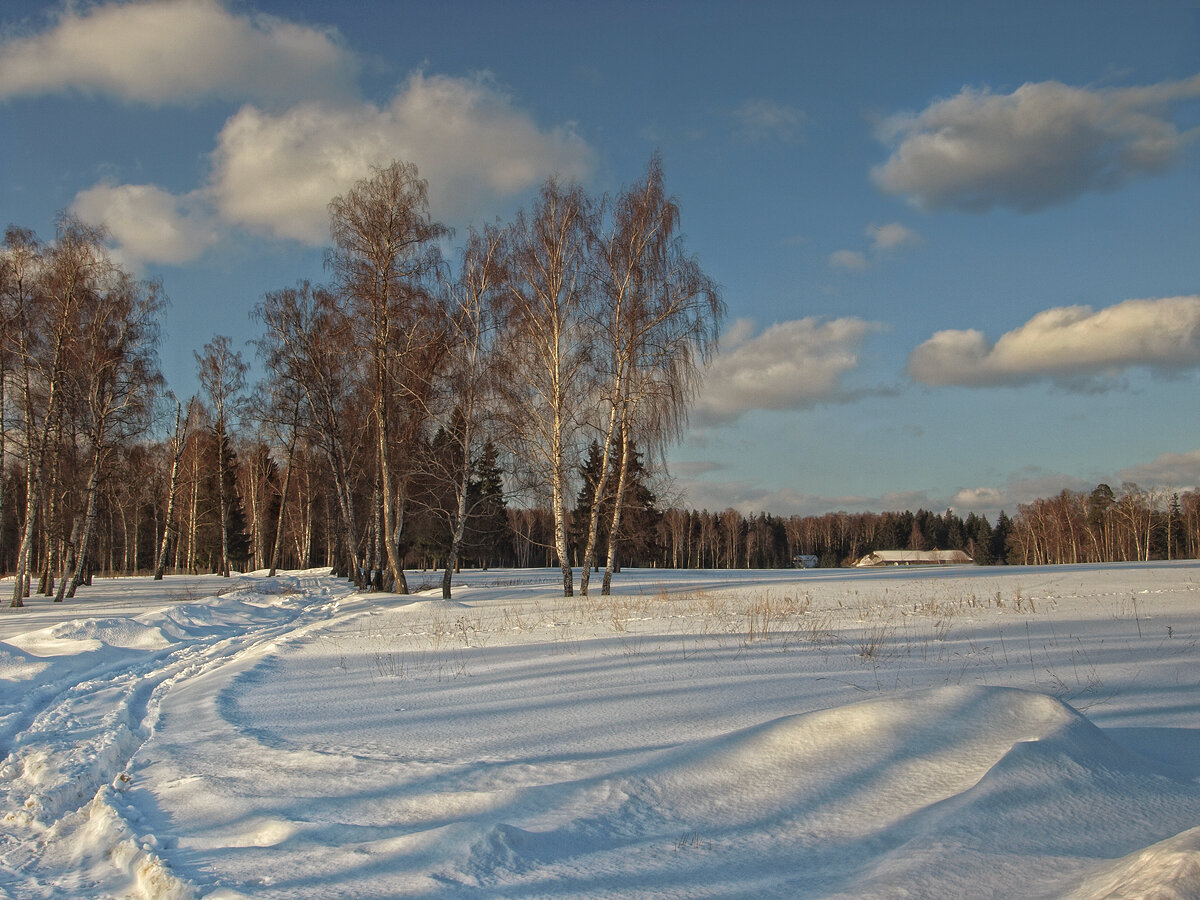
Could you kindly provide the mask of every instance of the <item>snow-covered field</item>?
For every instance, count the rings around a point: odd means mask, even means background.
[[[1200,563],[1187,562],[1097,567],[623,573],[613,598],[556,597],[556,571],[494,571],[463,574],[451,603],[432,590],[413,596],[361,595],[321,573],[100,581],[66,605],[34,598],[25,609],[0,611],[0,897],[407,897],[411,896],[1200,897]],[[410,584],[434,586],[435,574],[411,573]]]

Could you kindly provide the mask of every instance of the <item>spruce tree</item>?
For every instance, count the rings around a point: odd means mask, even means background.
[[[602,475],[603,459],[603,451],[598,441],[593,440],[588,449],[587,457],[579,469],[581,480],[581,488],[577,496],[570,534],[572,547],[577,563],[582,563],[582,556],[586,551],[587,532],[595,500],[596,488]],[[596,547],[604,547],[607,543],[608,527],[612,517],[612,504],[610,498],[602,495],[597,523]]]
[[[482,568],[513,561],[514,554],[503,485],[503,477],[495,445],[487,440],[475,465],[475,476],[470,483],[468,493],[468,516],[465,543],[466,552],[475,558]]]

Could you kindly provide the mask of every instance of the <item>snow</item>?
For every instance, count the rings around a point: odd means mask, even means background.
[[[434,573],[409,573],[416,595],[360,594],[324,573],[102,580],[67,604],[37,598],[0,616],[0,898],[222,898],[458,896],[1200,897],[1200,564],[1191,561],[1107,566],[712,572],[627,571],[618,576],[615,597],[562,598],[557,570],[469,572],[456,579],[455,601],[442,602]]]

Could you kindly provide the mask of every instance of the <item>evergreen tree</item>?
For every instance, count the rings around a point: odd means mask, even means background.
[[[993,562],[997,564],[1008,562],[1009,544],[1009,538],[1013,530],[1012,520],[1001,510],[991,536],[990,549]]]
[[[603,463],[602,448],[597,440],[593,440],[589,446],[586,458],[580,467],[581,485],[576,501],[570,532],[570,538],[574,557],[577,564],[581,563],[583,555],[586,551],[587,532],[595,498],[596,488],[601,478]],[[612,504],[610,496],[601,496],[597,526],[596,547],[607,547],[609,526],[612,518]]]
[[[967,542],[967,550],[977,565],[991,565],[995,562],[992,550],[992,529],[986,517],[978,516],[973,512],[968,514],[964,526]]]
[[[963,521],[953,511],[948,509],[943,516],[944,528],[944,543],[940,545],[941,549],[965,549],[967,542],[967,537]]]
[[[483,568],[495,565],[512,563],[515,558],[507,506],[503,486],[503,477],[495,445],[490,440],[485,443],[479,459],[475,465],[475,475],[469,486],[468,501],[469,514],[465,539],[465,551]]]
[[[237,453],[223,429],[205,435],[205,454],[211,461],[200,487],[202,519],[197,531],[196,557],[198,564],[208,571],[220,574],[223,570],[221,521],[220,516],[222,490],[225,500],[225,532],[228,544],[228,557],[231,567],[243,568],[249,558],[251,544],[242,500],[238,490],[236,474],[238,465]],[[218,472],[217,461],[220,457],[223,466]],[[224,442],[219,454],[218,441]],[[223,481],[223,485],[218,483],[218,477]]]
[[[618,545],[618,558],[624,560],[629,564],[637,565],[656,558],[659,550],[658,541],[658,526],[663,514],[656,508],[657,498],[646,482],[649,476],[644,466],[642,454],[633,448],[627,479],[624,509],[622,516]]]
[[[1184,543],[1182,506],[1178,492],[1173,492],[1168,502],[1168,508],[1166,518],[1166,549],[1167,559],[1172,560],[1178,558],[1182,555]]]

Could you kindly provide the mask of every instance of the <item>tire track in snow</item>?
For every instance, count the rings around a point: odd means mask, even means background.
[[[138,772],[137,752],[156,732],[163,699],[182,684],[269,651],[275,646],[327,621],[351,589],[336,592],[313,577],[291,577],[243,583],[227,594],[141,618],[140,628],[156,628],[165,638],[160,649],[109,645],[83,619],[56,627],[44,640],[83,636],[97,645],[65,658],[64,671],[17,704],[5,722],[12,739],[0,769],[0,896],[79,897],[128,896],[131,889],[145,897],[187,898],[196,894],[192,886],[175,877],[159,853],[162,837],[137,833],[141,812],[122,796]]]

